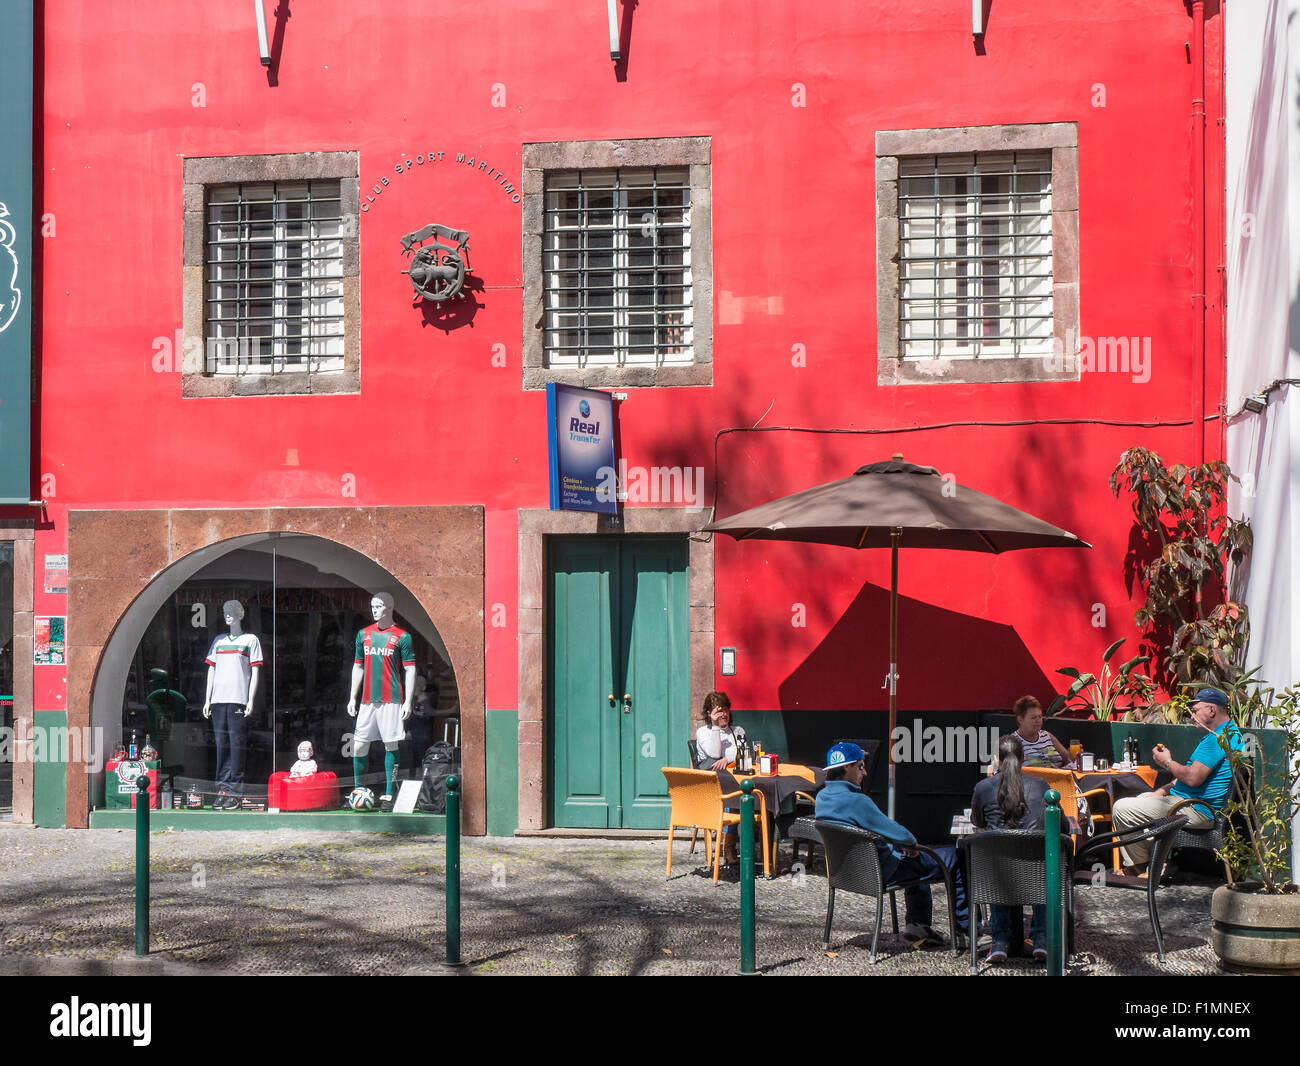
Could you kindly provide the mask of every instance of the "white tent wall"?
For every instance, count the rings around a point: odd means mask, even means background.
[[[1253,558],[1234,577],[1234,597],[1249,604],[1252,636],[1247,665],[1261,667],[1259,676],[1278,687],[1300,680],[1300,512],[1300,385],[1282,385],[1271,392],[1262,412],[1244,410],[1244,401],[1280,379],[1300,377],[1300,0],[1250,0],[1226,5],[1227,355],[1227,461],[1243,483],[1230,494],[1230,510],[1250,519],[1254,534]],[[1293,875],[1300,877],[1300,849],[1293,849]],[[1293,826],[1293,840],[1300,839],[1300,824]]]

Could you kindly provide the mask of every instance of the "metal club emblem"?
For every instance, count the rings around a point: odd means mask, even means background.
[[[468,233],[432,223],[401,238],[403,253],[412,257],[409,268],[401,272],[407,274],[418,297],[436,303],[441,303],[458,296],[461,292],[468,263]],[[454,246],[440,241],[455,242]]]

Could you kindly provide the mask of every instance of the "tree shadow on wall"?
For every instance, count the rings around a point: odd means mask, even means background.
[[[899,658],[898,707],[902,710],[970,709],[1008,707],[1028,691],[1047,703],[1055,689],[1013,627],[899,596]],[[889,589],[866,583],[820,644],[778,688],[780,708],[877,710],[889,708],[888,690],[883,687],[889,663]]]

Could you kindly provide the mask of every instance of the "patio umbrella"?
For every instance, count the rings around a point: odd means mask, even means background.
[[[937,469],[908,463],[897,453],[891,460],[861,466],[852,476],[798,492],[704,526],[704,531],[727,534],[739,540],[756,539],[839,545],[854,548],[891,548],[889,708],[889,733],[891,738],[897,722],[897,646],[898,554],[900,548],[931,548],[999,554],[1006,551],[1039,547],[1092,547],[1076,536],[985,494],[943,478]],[[885,744],[889,752],[888,816],[895,816],[895,769],[891,744]]]

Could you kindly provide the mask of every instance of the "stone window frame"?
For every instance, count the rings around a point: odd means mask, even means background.
[[[183,397],[214,397],[321,394],[355,394],[360,392],[360,312],[359,289],[360,238],[359,151],[347,151],[184,158],[183,167],[183,311],[181,364]],[[340,184],[340,209],[345,221],[341,238],[343,247],[344,365],[342,370],[288,370],[276,373],[214,374],[206,373],[206,255],[206,191],[209,186],[261,182],[289,182],[310,180],[338,180]]]
[[[1079,290],[1078,151],[1077,122],[880,131],[876,132],[877,381],[880,386],[923,384],[1079,381],[1079,360],[1071,358],[1080,331]],[[1054,346],[1065,357],[1057,361],[1039,356],[968,359],[902,360],[899,335],[899,268],[898,170],[900,157],[963,153],[1044,150],[1052,151],[1052,202],[1053,324]]]
[[[713,385],[713,279],[711,205],[711,136],[530,143],[523,144],[522,173],[523,389],[539,389],[551,382],[591,388],[617,388],[697,386]],[[545,179],[548,172],[604,168],[651,167],[689,167],[691,196],[691,242],[693,362],[690,366],[548,368],[544,350],[544,281],[543,260]]]

